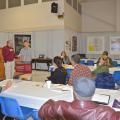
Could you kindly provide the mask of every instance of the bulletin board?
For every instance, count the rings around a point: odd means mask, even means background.
[[[15,51],[16,55],[19,55],[20,51],[23,47],[23,44],[24,40],[29,40],[29,43],[31,44],[31,35],[17,34],[15,36],[14,34],[15,47]],[[31,45],[30,45],[30,46],[31,46]]]
[[[73,36],[72,39],[72,52],[77,52],[77,36]]]
[[[110,39],[110,53],[113,54],[120,54],[120,36],[111,36]]]
[[[105,40],[104,36],[90,36],[88,37],[87,38],[87,53],[90,54],[88,53],[97,54],[101,54],[104,50],[104,40]]]

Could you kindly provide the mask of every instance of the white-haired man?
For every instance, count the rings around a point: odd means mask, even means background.
[[[15,53],[13,48],[13,44],[12,40],[8,40],[6,44],[7,45],[3,47],[2,51],[5,65],[5,73],[6,79],[13,79],[14,75],[14,74],[15,68],[14,70],[15,64],[14,62],[15,58]]]
[[[73,102],[59,101],[50,100],[42,106],[40,110],[39,111],[39,117],[43,120],[120,120],[120,112],[117,112],[113,110],[113,109],[108,106],[100,105],[95,103],[91,101],[92,96],[94,95],[95,89],[95,82],[92,80],[88,78],[83,78],[79,77],[79,78],[74,79],[73,84],[74,98]]]

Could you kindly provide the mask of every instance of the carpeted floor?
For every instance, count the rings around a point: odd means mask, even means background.
[[[41,82],[42,81],[47,80],[47,77],[50,76],[50,72],[44,71],[32,71],[32,80],[37,82]]]

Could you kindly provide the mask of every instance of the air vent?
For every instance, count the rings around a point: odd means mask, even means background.
[[[8,8],[16,7],[21,6],[21,0],[8,0]]]
[[[42,2],[47,2],[54,1],[58,1],[56,0],[42,0]]]
[[[38,3],[38,0],[24,0],[24,5],[33,4]]]
[[[5,9],[6,7],[6,0],[0,0],[0,9]]]

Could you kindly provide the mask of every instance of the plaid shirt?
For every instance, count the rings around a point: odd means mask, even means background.
[[[72,85],[73,80],[77,77],[84,77],[91,78],[92,76],[91,70],[86,66],[85,65],[77,64],[72,72],[70,77],[69,82],[69,83],[67,84]]]

